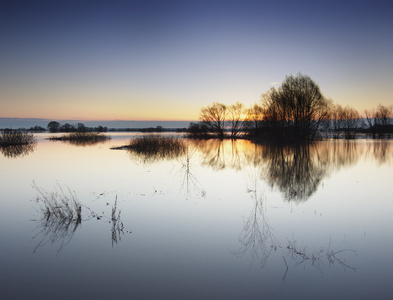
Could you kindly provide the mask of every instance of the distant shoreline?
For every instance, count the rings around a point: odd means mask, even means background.
[[[60,120],[52,119],[30,118],[0,118],[0,129],[23,129],[27,130],[31,128],[36,126],[41,127],[47,129],[48,122],[55,121],[61,124],[65,124],[67,123],[73,125],[80,123],[84,124],[87,127],[100,127],[98,126],[106,127],[110,131],[139,131],[144,129],[151,128],[161,127],[166,130],[170,130],[175,131],[176,129],[187,128],[191,122],[198,122],[196,121],[136,121],[118,120],[104,121],[74,120]]]

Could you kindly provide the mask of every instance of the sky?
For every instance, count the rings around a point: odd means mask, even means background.
[[[393,22],[391,1],[262,1],[216,1],[158,0],[124,1],[61,1],[13,1],[1,1],[0,8],[0,117],[94,120],[198,120],[201,107],[209,105],[216,101],[229,104],[239,101],[249,106],[260,101],[261,95],[284,80],[287,75],[306,74],[318,83],[324,96],[344,106],[350,105],[362,112],[380,105],[393,105]]]

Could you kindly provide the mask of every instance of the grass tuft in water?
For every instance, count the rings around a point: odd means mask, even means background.
[[[185,149],[184,143],[179,139],[174,137],[170,137],[155,135],[149,135],[140,137],[131,140],[128,146],[129,148],[136,152],[145,153],[160,153],[164,155],[175,152],[183,152]]]
[[[3,147],[21,145],[27,145],[32,144],[36,142],[34,135],[25,131],[20,130],[16,130],[6,129],[0,135],[0,146]]]
[[[78,201],[75,194],[70,190],[68,188],[68,193],[65,193],[61,187],[59,186],[57,191],[51,193],[43,191],[37,186],[33,183],[34,187],[38,193],[37,200],[41,205],[41,210],[46,219],[54,218],[68,222],[73,222],[80,223],[81,221],[82,205]]]
[[[159,159],[171,159],[179,157],[186,153],[186,146],[183,140],[175,137],[171,137],[158,135],[146,135],[132,139],[128,145],[118,148],[121,149],[127,149],[130,153],[135,155],[140,158],[145,162],[151,162],[155,161]]]
[[[53,136],[49,138],[49,140],[54,141],[66,141],[72,144],[84,146],[85,145],[90,145],[105,141],[110,139],[110,136],[109,136],[94,132],[73,132],[75,133],[71,133],[61,136]]]
[[[82,221],[82,206],[76,198],[75,193],[68,189],[68,193],[64,192],[60,185],[55,192],[50,193],[41,189],[33,182],[33,186],[38,193],[36,201],[40,204],[40,208],[42,213],[42,217],[39,221],[38,227],[40,230],[34,238],[41,236],[41,238],[34,250],[34,252],[40,247],[41,247],[48,243],[55,244],[60,243],[58,254],[62,248],[70,242],[75,232],[78,228]]]

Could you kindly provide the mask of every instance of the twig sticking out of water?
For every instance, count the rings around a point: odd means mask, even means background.
[[[121,234],[125,234],[124,233],[123,231],[124,227],[123,223],[120,218],[121,213],[120,209],[118,212],[116,217],[117,205],[117,197],[116,195],[115,203],[113,207],[112,208],[112,217],[111,219],[112,227],[111,231],[112,235],[112,248],[115,243],[117,244],[121,239]]]
[[[337,263],[345,269],[350,269],[355,271],[357,267],[353,267],[344,262],[343,260],[338,258],[337,255],[344,252],[351,252],[356,253],[356,251],[349,249],[344,249],[336,251],[331,249],[331,243],[330,241],[327,249],[321,248],[317,251],[307,251],[307,248],[305,246],[302,251],[296,247],[296,240],[288,244],[287,248],[291,257],[297,262],[296,266],[297,265],[310,261],[312,265],[318,268],[325,257],[330,265]],[[288,266],[286,263],[286,265],[288,270]],[[284,258],[285,264],[286,262]]]

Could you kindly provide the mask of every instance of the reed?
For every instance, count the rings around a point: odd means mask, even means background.
[[[51,193],[44,191],[34,184],[33,185],[38,193],[37,200],[41,205],[41,209],[43,216],[47,219],[54,218],[58,220],[63,220],[63,221],[80,223],[81,221],[82,206],[81,205],[76,198],[75,194],[70,190],[66,194],[60,186],[59,186],[57,191]]]
[[[109,136],[94,132],[75,132],[60,136],[53,136],[49,138],[49,140],[54,141],[65,141],[75,145],[85,146],[86,145],[90,145],[98,143],[103,142],[110,139],[110,136]]]
[[[157,135],[148,135],[146,136],[142,136],[134,139],[129,142],[128,148],[133,150],[134,152],[147,153],[160,153],[163,155],[175,152],[185,152],[185,147],[184,143],[180,139],[173,137],[169,137]]]
[[[131,140],[129,144],[119,148],[122,149],[127,149],[131,154],[135,155],[139,158],[142,158],[144,162],[151,162],[160,159],[170,159],[179,157],[186,153],[186,146],[183,140],[175,137],[171,137],[158,135],[146,135]]]
[[[39,188],[33,181],[33,187],[38,193],[36,201],[40,206],[42,217],[36,221],[38,221],[38,232],[33,238],[39,238],[39,241],[33,252],[48,243],[53,244],[60,244],[59,248],[57,252],[59,254],[63,247],[69,243],[77,229],[79,228],[82,222],[82,206],[77,199],[75,194],[69,188],[67,193],[60,186],[53,192],[47,192]]]
[[[27,145],[32,144],[36,142],[34,135],[25,131],[20,130],[16,130],[6,129],[0,135],[0,146],[3,147],[21,145]]]

